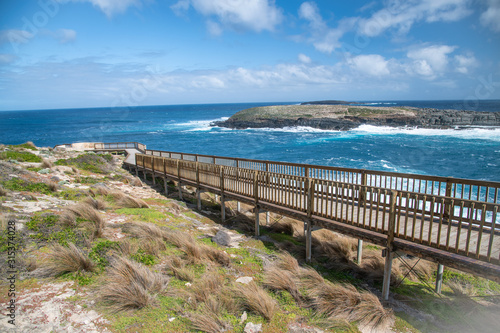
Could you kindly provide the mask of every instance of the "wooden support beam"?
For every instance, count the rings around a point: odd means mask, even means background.
[[[266,226],[269,226],[270,220],[270,212],[268,211],[266,211]]]
[[[357,257],[357,264],[360,265],[361,265],[362,258],[362,254],[363,240],[359,239],[358,240]]]
[[[385,250],[385,256],[384,275],[383,279],[382,298],[386,302],[389,298],[390,280],[392,269],[393,254],[392,249],[388,248],[386,249]]]
[[[166,195],[168,195],[168,181],[166,177],[163,177],[164,185],[165,196]]]
[[[241,209],[241,204],[238,200],[237,202],[237,212],[240,213]]]
[[[257,205],[256,204],[254,208],[255,220],[255,236],[260,236],[260,219],[259,221],[260,215],[260,207]]]
[[[221,195],[221,221],[224,222],[225,222],[226,215],[225,202],[225,196],[223,195]]]
[[[442,288],[443,277],[444,267],[442,264],[438,264],[438,267],[436,277],[436,284],[435,289],[436,293],[441,294]]]
[[[304,231],[306,239],[306,263],[310,263],[312,259],[312,221],[311,219],[307,219],[304,223]]]

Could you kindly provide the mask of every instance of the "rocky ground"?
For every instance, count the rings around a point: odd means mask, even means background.
[[[364,124],[379,126],[432,128],[436,129],[455,128],[474,126],[500,126],[500,112],[484,112],[453,110],[424,109],[405,107],[377,107],[357,106],[345,104],[331,105],[313,104],[315,105],[285,105],[258,107],[240,111],[225,121],[216,122],[212,125],[238,129],[251,128],[278,128],[300,126],[304,126],[328,130],[349,130]]]
[[[313,231],[314,261],[305,266],[302,222],[272,214],[269,225],[262,225],[262,237],[253,237],[253,215],[250,207],[242,205],[239,213],[234,202],[227,204],[227,222],[220,222],[220,206],[216,197],[207,193],[203,194],[203,209],[198,213],[193,188],[183,188],[183,201],[178,200],[176,187],[171,183],[169,194],[162,193],[163,184],[152,185],[151,179],[141,180],[120,168],[124,157],[36,147],[27,144],[16,146],[0,146],[0,217],[1,225],[0,248],[0,331],[5,332],[268,332],[431,332],[444,331],[467,332],[474,330],[493,333],[500,322],[498,318],[500,285],[454,271],[446,271],[444,295],[436,295],[432,291],[434,265],[411,258],[395,263],[391,301],[384,305],[379,301],[383,262],[378,247],[365,243],[363,263],[355,262],[356,241],[326,230]],[[13,299],[15,306],[13,318],[9,306]],[[409,271],[407,265],[416,267],[416,271]],[[16,279],[7,281],[13,273]]]

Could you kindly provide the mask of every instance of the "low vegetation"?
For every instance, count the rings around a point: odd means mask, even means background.
[[[479,327],[483,332],[494,331],[498,318],[500,284],[451,270],[445,270],[442,296],[432,292],[435,264],[408,257],[394,261],[392,294],[394,299],[383,305],[379,299],[383,270],[383,259],[377,246],[365,244],[361,265],[356,262],[357,241],[326,230],[313,230],[313,261],[306,266],[304,259],[303,222],[272,214],[270,226],[261,226],[262,237],[253,237],[254,220],[243,214],[237,214],[229,202],[227,210],[232,212],[222,227],[218,214],[220,207],[211,195],[205,194],[203,215],[193,210],[191,191],[185,191],[185,202],[177,201],[175,191],[167,197],[158,194],[163,185],[153,189],[120,170],[111,155],[83,154],[64,155],[44,150],[45,157],[34,166],[50,170],[47,174],[9,158],[0,162],[0,268],[5,270],[10,237],[5,229],[8,220],[12,219],[25,226],[17,232],[16,248],[19,272],[28,295],[30,290],[39,292],[40,285],[69,282],[74,290],[72,301],[83,309],[93,310],[108,321],[101,329],[119,332],[244,332],[247,323],[262,324],[262,332],[287,332],[299,327],[296,331],[355,332],[383,331],[408,332],[460,331],[460,327]],[[240,238],[237,248],[223,246],[213,242],[213,235],[228,228]],[[11,151],[38,153],[27,146],[6,147]],[[65,178],[65,183],[50,183],[52,177]],[[6,285],[0,283],[0,291],[5,291]],[[3,207],[6,201],[15,203]]]

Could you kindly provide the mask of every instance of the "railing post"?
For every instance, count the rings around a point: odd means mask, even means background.
[[[253,186],[255,203],[254,211],[255,219],[255,236],[260,236],[260,219],[259,221],[260,208],[258,202],[259,202],[258,187],[258,170],[254,171],[254,182]]]
[[[178,183],[178,187],[179,199],[181,200],[183,199],[182,194],[181,176],[180,165],[180,160],[177,160],[177,169]]]
[[[359,207],[364,207],[366,204],[366,197],[367,191],[366,187],[367,183],[367,177],[366,170],[362,170],[361,173],[361,184],[359,195]]]
[[[386,258],[385,260],[384,273],[382,294],[383,300],[387,301],[389,297],[390,281],[391,274],[392,270],[393,248],[393,243],[395,232],[396,209],[397,191],[392,190],[390,198],[390,208],[389,215],[387,241],[387,245],[385,251]]]
[[[155,167],[154,169],[155,161],[155,157],[153,156],[151,160],[152,174],[152,178],[153,184],[154,186],[156,182],[155,181]]]
[[[307,177],[305,181],[305,190],[307,209],[307,218],[305,222],[304,229],[304,235],[306,238],[306,262],[311,262],[312,258],[312,221],[313,201],[314,181]]]
[[[223,223],[225,220],[225,204],[224,185],[224,166],[221,166],[220,171],[220,179],[221,197],[221,219]]]
[[[443,217],[445,220],[449,222],[452,214],[452,208],[449,202],[450,201],[445,200],[445,204]],[[452,193],[453,179],[451,178],[447,178],[446,185],[445,196],[447,197],[451,197]]]

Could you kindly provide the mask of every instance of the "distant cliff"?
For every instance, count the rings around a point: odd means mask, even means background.
[[[444,129],[468,126],[500,126],[500,112],[485,112],[450,110],[424,109],[405,107],[377,107],[355,106],[346,104],[326,105],[312,104],[314,105],[286,105],[259,107],[242,110],[225,121],[215,122],[211,125],[238,129],[253,128],[278,128],[300,126],[306,126],[320,129],[337,130],[348,130],[364,124],[379,126],[385,126],[400,127],[404,126],[424,128]]]

